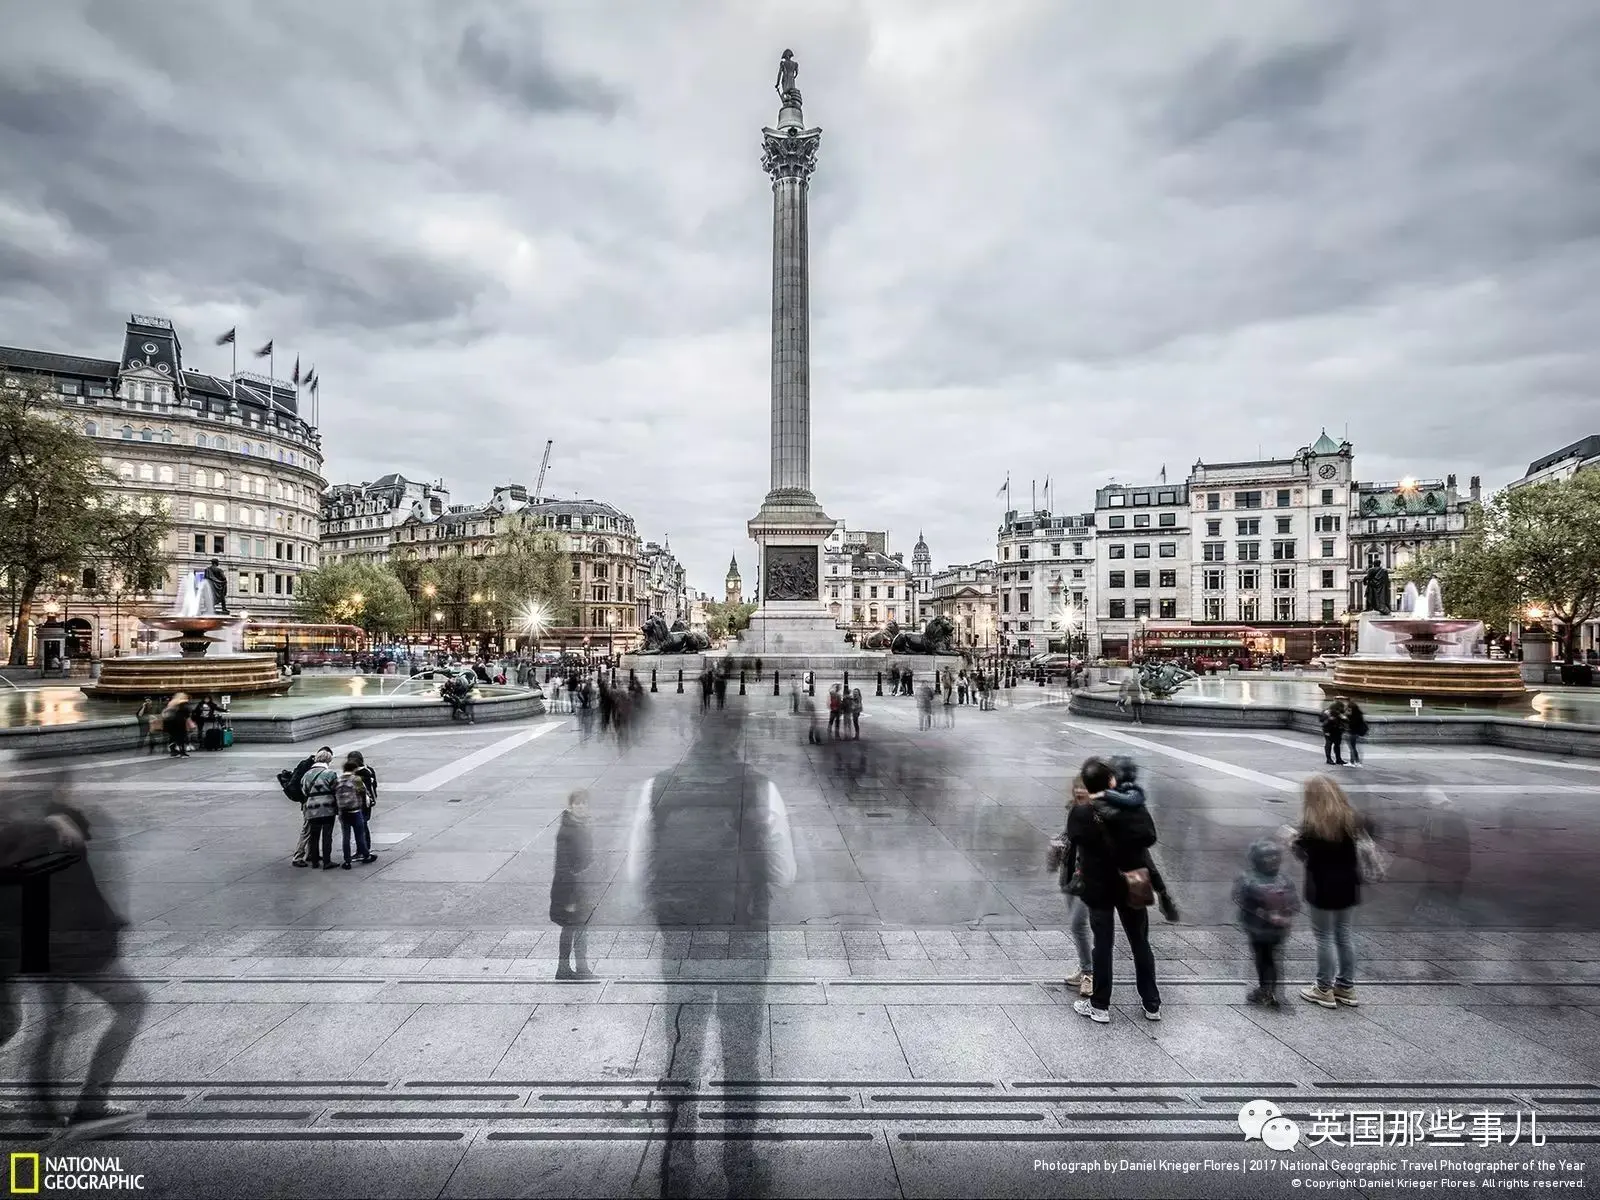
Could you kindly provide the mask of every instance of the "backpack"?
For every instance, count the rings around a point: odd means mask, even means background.
[[[1276,885],[1259,889],[1257,895],[1261,915],[1267,925],[1277,928],[1287,928],[1292,922],[1293,907],[1290,889],[1280,881]]]
[[[302,786],[304,776],[313,766],[315,762],[314,755],[304,759],[292,769],[287,768],[279,771],[276,778],[279,785],[291,801],[297,803],[304,803],[306,798]]]
[[[337,806],[340,812],[353,812],[362,809],[364,805],[364,785],[359,775],[355,773],[342,773],[339,778],[335,787],[335,794]]]
[[[1368,831],[1362,830],[1355,838],[1358,874],[1361,881],[1368,884],[1382,882],[1386,879],[1389,867],[1389,856],[1376,842]]]

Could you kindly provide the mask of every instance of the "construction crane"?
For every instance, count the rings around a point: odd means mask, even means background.
[[[536,505],[541,501],[543,486],[550,459],[554,439],[548,439],[544,450],[543,457],[532,499],[532,503]]]

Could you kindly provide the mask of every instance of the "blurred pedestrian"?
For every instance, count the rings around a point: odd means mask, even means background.
[[[1359,705],[1352,700],[1343,700],[1345,720],[1345,733],[1348,744],[1351,765],[1359,765],[1361,761],[1359,750],[1359,740],[1368,734],[1368,726],[1364,714]]]
[[[179,692],[172,696],[162,713],[162,726],[168,742],[169,755],[185,757],[189,756],[189,741],[192,724],[187,693]]]
[[[714,687],[716,702],[718,710],[725,710],[726,700],[729,678],[727,671],[718,671],[715,676]]]
[[[1083,886],[1082,861],[1071,841],[1068,828],[1074,806],[1090,803],[1091,799],[1080,774],[1071,781],[1066,809],[1067,822],[1061,834],[1052,840],[1047,866],[1058,870],[1058,884],[1065,897],[1069,930],[1077,952],[1078,970],[1064,979],[1067,988],[1077,987],[1080,997],[1090,997],[1093,991],[1092,949],[1089,930],[1089,910],[1082,898]]]
[[[340,775],[331,768],[332,751],[324,750],[317,753],[315,764],[302,776],[301,787],[305,798],[304,813],[307,824],[307,865],[311,868],[333,869],[336,865],[332,859],[332,834],[338,811],[337,789]]]
[[[828,706],[828,734],[831,739],[839,737],[843,708],[842,684],[835,684],[830,687],[827,700]]]
[[[862,692],[858,687],[851,691],[848,711],[851,723],[853,738],[859,739],[860,726],[863,704]]]
[[[919,731],[931,731],[934,700],[934,687],[932,681],[923,683],[921,691],[917,698],[919,717]]]
[[[1328,1009],[1358,1006],[1354,980],[1356,965],[1351,920],[1360,901],[1361,873],[1359,840],[1375,838],[1376,831],[1369,819],[1356,812],[1338,784],[1327,776],[1312,776],[1303,783],[1303,814],[1292,843],[1293,852],[1305,865],[1304,893],[1317,948],[1317,979],[1315,985],[1302,989],[1301,996],[1308,1001]]]
[[[1247,1002],[1274,1009],[1282,1008],[1279,966],[1282,946],[1289,934],[1293,916],[1300,905],[1292,882],[1281,872],[1282,850],[1276,839],[1259,839],[1250,847],[1246,869],[1235,881],[1232,895],[1241,927],[1250,943],[1259,985],[1247,994]]]
[[[1325,759],[1328,765],[1344,765],[1342,753],[1342,745],[1346,727],[1343,700],[1335,699],[1322,712],[1320,722],[1324,740]]]

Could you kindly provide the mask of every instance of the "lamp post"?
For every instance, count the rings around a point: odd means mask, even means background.
[[[430,606],[437,593],[437,589],[435,585],[431,583],[426,583],[421,588],[421,595],[429,602]],[[429,619],[428,624],[428,631],[430,644],[433,640],[433,619]]]
[[[518,615],[518,624],[530,640],[532,655],[537,665],[539,639],[550,624],[550,609],[539,599],[530,599],[524,603]]]
[[[616,621],[616,610],[607,608],[605,622],[607,627],[608,639],[608,651],[607,655],[608,661],[614,657],[614,629]]]
[[[113,642],[113,651],[114,657],[121,657],[120,601],[123,589],[120,580],[112,586],[112,592],[114,605]]]

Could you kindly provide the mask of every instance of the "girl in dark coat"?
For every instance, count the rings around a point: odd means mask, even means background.
[[[1326,776],[1312,776],[1303,785],[1303,815],[1290,847],[1305,866],[1305,895],[1317,948],[1317,982],[1301,991],[1302,998],[1327,1009],[1358,1005],[1354,984],[1355,958],[1351,918],[1360,901],[1361,878],[1357,839],[1376,835],[1372,823],[1354,809],[1338,784]]]
[[[561,927],[559,946],[560,959],[556,975],[557,980],[590,979],[595,977],[588,967],[586,949],[586,907],[580,875],[593,859],[593,835],[587,823],[588,793],[579,789],[570,795],[567,808],[562,814],[556,839],[555,858],[550,901],[550,919]],[[576,969],[570,964],[575,957]]]

